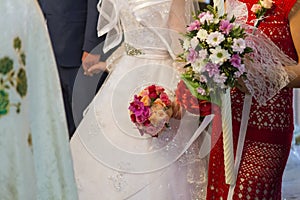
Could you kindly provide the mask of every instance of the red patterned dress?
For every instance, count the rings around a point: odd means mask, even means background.
[[[236,185],[234,190],[233,199],[249,199],[254,200],[258,199],[281,200],[281,194],[282,176],[289,154],[293,131],[294,126],[293,122],[292,93],[292,89],[284,88],[264,106],[259,106],[257,102],[253,99],[249,121],[239,170]],[[265,16],[268,16],[259,24],[259,28],[285,53],[295,60],[297,60],[297,55],[293,43],[289,27],[288,15],[296,0],[275,0],[272,9],[268,10]],[[222,138],[219,138],[217,144],[212,150],[210,156],[208,177],[207,196],[207,200],[218,199],[226,199],[230,187],[225,183],[224,170],[224,160],[223,153]],[[236,149],[242,113],[244,94],[236,89],[232,89],[232,101],[234,144]],[[255,16],[250,10],[253,4],[257,4],[258,0],[242,0],[247,6],[249,12],[248,23],[253,25],[253,20]]]

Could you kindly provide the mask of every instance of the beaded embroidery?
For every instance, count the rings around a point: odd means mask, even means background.
[[[127,43],[125,43],[125,48],[127,55],[132,56],[140,55],[144,54],[140,49],[136,49],[136,48],[132,46]]]

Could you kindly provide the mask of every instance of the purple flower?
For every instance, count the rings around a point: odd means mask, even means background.
[[[223,20],[220,22],[220,26],[219,28],[223,33],[228,35],[232,28],[233,28],[233,24],[228,21],[230,20]]]
[[[231,58],[230,61],[232,66],[237,67],[235,68],[239,68],[241,65],[241,58],[238,54],[234,54]]]
[[[150,108],[148,107],[144,107],[144,108],[141,113],[138,113],[141,115],[137,115],[135,112],[136,116],[136,121],[139,123],[143,123],[149,118],[150,114]]]
[[[224,84],[227,79],[226,75],[223,73],[221,75],[217,74],[218,75],[215,75],[213,79],[215,83],[216,83],[222,88],[226,87],[225,86]]]
[[[205,67],[204,66],[205,70],[206,71],[207,71],[209,75],[209,77],[216,76],[214,75],[219,74],[220,70],[219,72],[219,65],[211,63],[207,63]]]
[[[188,31],[198,30],[200,28],[200,24],[199,20],[196,20],[190,24],[187,28]]]
[[[134,95],[134,99],[130,104],[130,105],[128,109],[132,112],[137,116],[137,115],[141,115],[143,112],[144,111],[144,107],[145,107],[143,102],[140,101],[140,97],[136,95]]]
[[[205,76],[201,74],[199,80],[199,81],[203,83],[207,83],[207,79],[206,76]]]
[[[200,86],[198,89],[197,87],[197,92],[201,95],[206,95],[206,91],[202,88]]]
[[[201,18],[208,13],[205,12],[201,12],[198,16],[199,19],[201,19]]]
[[[194,63],[198,57],[198,52],[196,51],[192,48],[189,49],[189,55],[188,53],[187,59],[189,62]]]
[[[235,77],[239,78],[245,71],[245,66],[246,65],[242,64],[238,67],[239,71],[237,71],[234,73]]]

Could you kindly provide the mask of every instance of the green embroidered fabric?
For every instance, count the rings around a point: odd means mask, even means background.
[[[0,58],[0,118],[5,115],[9,113],[11,107],[16,107],[16,112],[19,113],[21,108],[21,102],[10,102],[9,92],[14,89],[19,94],[20,98],[24,98],[27,93],[27,77],[25,68],[26,62],[26,56],[22,49],[22,43],[20,38],[16,37],[13,41],[13,47],[15,51],[18,58],[18,65],[19,65],[18,69],[14,68],[14,60],[7,56]]]

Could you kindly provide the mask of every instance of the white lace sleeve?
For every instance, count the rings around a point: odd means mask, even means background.
[[[245,82],[248,89],[257,101],[258,103],[263,104],[275,95],[292,80],[295,78],[294,73],[288,73],[284,68],[284,66],[288,66],[295,65],[296,62],[285,54],[265,35],[261,32],[257,30],[255,34],[249,34],[246,43],[255,51],[245,60],[245,64],[247,69],[247,79]]]

